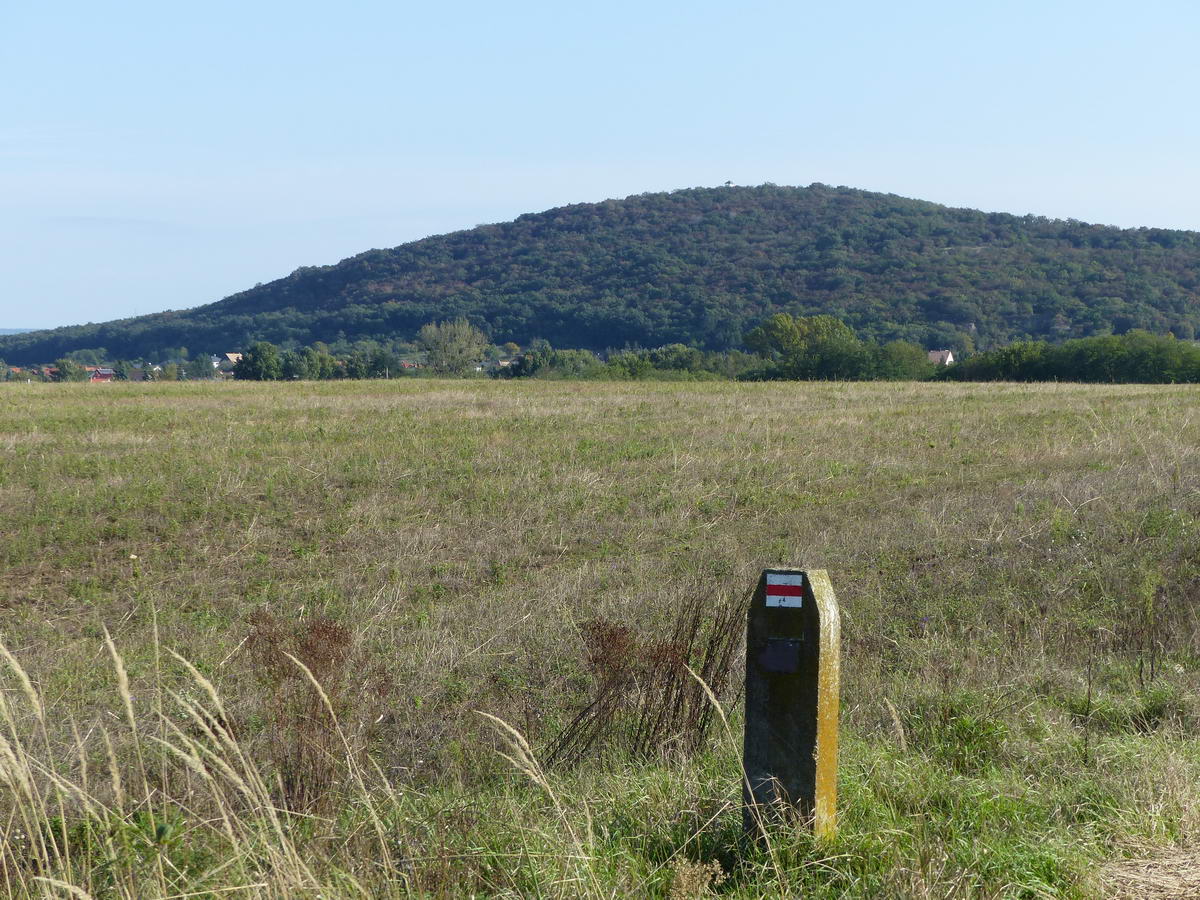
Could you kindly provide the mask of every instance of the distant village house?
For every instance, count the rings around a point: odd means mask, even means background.
[[[955,359],[951,350],[947,349],[943,350],[932,350],[928,352],[928,358],[931,363],[941,366],[946,366],[954,363]]]

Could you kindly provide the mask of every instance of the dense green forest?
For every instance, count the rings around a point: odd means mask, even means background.
[[[1200,327],[1200,233],[1147,228],[1120,229],[1077,222],[951,208],[896,196],[817,184],[804,188],[774,186],[692,189],[575,205],[359,255],[330,266],[309,267],[206,306],[115,321],[0,337],[0,358],[18,364],[49,361],[81,349],[102,347],[110,357],[157,357],[183,346],[195,353],[234,350],[264,339],[282,346],[412,341],[425,323],[464,316],[496,342],[546,340],[554,345],[595,350],[680,343],[715,351],[742,345],[744,334],[773,314],[831,315],[849,324],[861,338],[882,344],[896,339],[961,351],[993,349],[1016,340],[1063,340],[1139,329],[1191,339]]]

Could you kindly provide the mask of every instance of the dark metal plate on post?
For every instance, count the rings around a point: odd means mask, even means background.
[[[774,673],[793,674],[799,672],[800,662],[800,654],[803,642],[802,638],[769,638],[760,656],[760,664],[766,672]]]

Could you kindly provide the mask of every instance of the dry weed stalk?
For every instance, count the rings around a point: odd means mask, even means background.
[[[320,617],[289,624],[261,610],[252,617],[250,633],[245,642],[250,669],[263,690],[262,706],[266,714],[265,738],[281,805],[299,812],[317,811],[336,786],[348,780],[363,784],[363,760],[370,723],[383,708],[381,701],[388,697],[387,681],[359,650],[350,630],[337,622]]]
[[[706,863],[694,862],[685,857],[677,857],[672,865],[672,877],[668,900],[695,900],[713,895],[713,889],[720,886],[727,877],[719,862],[714,860]]]
[[[731,665],[743,639],[745,610],[750,595],[727,595],[712,601],[698,591],[689,595],[674,615],[668,638],[640,637],[630,626],[594,618],[581,627],[593,681],[592,696],[551,744],[547,754],[548,765],[571,767],[611,744],[639,759],[671,752],[688,757],[703,746],[715,713],[699,683],[688,674],[694,668],[702,684],[716,695],[725,695],[731,688]]]

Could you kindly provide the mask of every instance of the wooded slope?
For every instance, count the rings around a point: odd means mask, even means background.
[[[194,352],[237,349],[256,339],[293,343],[409,340],[425,322],[463,315],[485,329],[496,343],[544,338],[559,346],[595,349],[680,342],[712,349],[736,346],[743,332],[773,312],[837,315],[868,339],[906,338],[928,346],[988,348],[1026,337],[1056,340],[1139,328],[1191,338],[1200,327],[1200,233],[1147,228],[1128,229],[952,208],[891,195],[816,184],[806,188],[766,186],[691,189],[575,205],[361,254],[330,266],[301,268],[284,278],[197,308],[0,338],[0,356],[12,364],[50,360],[76,349],[104,347],[114,357],[150,356],[184,345]]]

